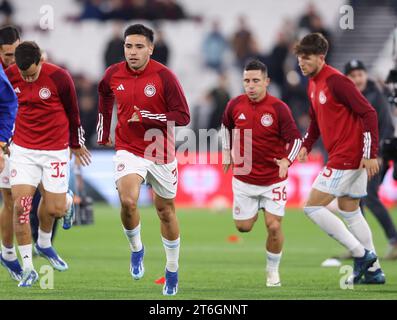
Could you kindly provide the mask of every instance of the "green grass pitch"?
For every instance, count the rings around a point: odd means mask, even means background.
[[[320,266],[321,262],[332,255],[344,252],[343,248],[327,236],[305,217],[301,210],[288,210],[283,225],[285,240],[280,272],[282,281],[282,288],[266,288],[265,283],[265,232],[263,215],[259,218],[252,232],[245,234],[238,234],[234,227],[230,211],[217,212],[201,209],[177,209],[181,228],[180,284],[178,295],[170,298],[162,296],[162,286],[154,282],[164,273],[165,257],[160,236],[159,221],[153,208],[145,208],[141,210],[142,222],[142,238],[146,248],[145,265],[146,273],[142,280],[134,281],[129,274],[129,247],[122,231],[118,210],[103,204],[96,204],[95,209],[95,224],[90,226],[76,226],[67,231],[59,228],[55,246],[59,253],[69,264],[69,270],[62,273],[54,271],[54,289],[42,290],[38,282],[31,288],[18,288],[17,283],[11,280],[4,268],[0,267],[0,299],[200,299],[383,299],[397,299],[397,261],[392,262],[380,261],[387,277],[387,284],[382,286],[356,285],[353,290],[341,290],[339,283],[342,276],[337,268],[325,268]],[[368,219],[372,228],[379,256],[383,255],[386,248],[386,240],[380,227],[371,214],[367,213]],[[42,258],[35,258],[34,263],[37,271],[47,262]],[[228,237],[233,234],[241,236],[241,241],[236,243],[227,242]],[[397,211],[391,213],[396,217]],[[351,260],[345,263],[351,265]]]

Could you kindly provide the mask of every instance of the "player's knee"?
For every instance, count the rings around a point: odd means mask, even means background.
[[[250,232],[251,231],[253,227],[253,223],[241,222],[242,221],[237,222],[237,221],[235,222],[237,230],[242,233]]]
[[[64,203],[56,203],[49,205],[47,208],[49,214],[55,218],[59,218],[63,217],[66,213],[66,204]]]
[[[269,222],[266,224],[268,232],[268,235],[272,237],[277,237],[281,231],[281,222],[277,220],[272,220],[274,221]]]
[[[157,209],[157,211],[158,215],[162,223],[169,223],[171,222],[175,215],[175,211],[174,211],[172,206],[163,206],[155,208]]]
[[[124,196],[125,195],[121,195],[120,198],[121,206],[129,212],[131,211],[135,211],[137,208],[137,200],[132,197],[133,196],[128,195]]]

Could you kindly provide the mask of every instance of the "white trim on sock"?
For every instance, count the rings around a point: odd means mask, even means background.
[[[178,264],[179,259],[180,243],[180,237],[174,240],[169,240],[162,237],[162,240],[166,255],[166,269],[171,272],[175,272],[177,271],[179,267],[179,262]]]
[[[141,232],[140,234],[141,228],[141,224],[139,223],[134,229],[130,230],[127,229],[123,226],[124,233],[126,236],[129,242],[131,251],[133,252],[137,252],[141,250],[142,250],[143,245],[141,239]]]

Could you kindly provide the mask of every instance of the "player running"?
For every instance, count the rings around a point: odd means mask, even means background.
[[[285,213],[285,207],[287,199],[287,175],[288,169],[298,154],[302,143],[300,135],[289,108],[285,103],[269,94],[267,88],[270,82],[266,65],[257,60],[253,60],[247,64],[244,71],[243,82],[245,93],[231,100],[224,111],[222,128],[223,148],[226,163],[223,170],[227,172],[231,164],[228,160],[232,158],[233,166],[233,177],[232,184],[234,197],[233,210],[233,216],[236,227],[241,232],[250,232],[258,217],[258,212],[261,208],[265,214],[265,221],[268,233],[266,246],[267,254],[267,287],[281,286],[279,270],[284,238],[281,228],[282,219]],[[239,164],[236,160],[238,157],[245,160]],[[253,154],[246,153],[250,147]]]
[[[351,252],[354,259],[353,283],[385,283],[385,278],[376,257],[371,231],[359,207],[360,198],[367,195],[367,180],[378,173],[379,167],[377,160],[378,141],[377,115],[375,110],[357,89],[351,80],[335,69],[325,63],[325,59],[328,49],[328,41],[319,33],[313,33],[304,37],[294,49],[303,75],[309,77],[308,94],[310,102],[310,112],[311,122],[301,150],[298,156],[299,161],[305,161],[314,143],[321,134],[324,144],[329,156],[328,162],[315,181],[304,209],[305,214],[324,231],[343,245]],[[325,207],[337,197],[339,212],[349,228],[337,217]]]
[[[20,281],[22,276],[22,269],[19,263],[13,241],[14,234],[13,221],[13,204],[9,180],[9,172],[8,143],[11,137],[17,111],[18,104],[16,95],[11,85],[2,68],[6,68],[15,62],[14,55],[15,48],[19,43],[19,34],[16,28],[11,26],[7,26],[0,29],[0,61],[2,65],[0,68],[0,158],[0,188],[3,200],[3,206],[0,216],[1,245],[0,262],[6,269],[9,273],[12,279]]]
[[[130,272],[133,278],[137,280],[144,276],[144,247],[142,243],[140,217],[137,205],[141,184],[145,181],[152,186],[154,193],[154,202],[161,224],[161,233],[166,255],[165,282],[163,289],[163,295],[176,295],[178,288],[178,266],[180,242],[180,233],[174,204],[177,188],[177,161],[175,157],[173,126],[186,126],[190,120],[189,109],[182,89],[174,74],[167,67],[149,58],[153,52],[153,31],[140,23],[128,27],[124,34],[124,42],[125,61],[110,66],[99,84],[98,144],[111,146],[110,128],[113,105],[116,99],[118,120],[116,131],[114,166],[115,178],[121,204],[121,218],[125,234],[130,244],[131,251]]]
[[[29,224],[29,214],[32,203],[32,199],[37,187],[42,184],[41,192],[46,210],[39,210],[40,227],[38,241],[35,246],[36,251],[50,262],[54,268],[60,271],[67,270],[68,266],[59,256],[51,245],[51,233],[55,218],[64,217],[64,222],[71,224],[74,212],[72,195],[68,193],[69,159],[69,146],[72,153],[80,160],[83,165],[88,165],[90,161],[90,154],[84,145],[84,132],[80,124],[79,113],[76,94],[73,82],[69,74],[63,69],[55,65],[44,62],[39,48],[35,42],[24,41],[15,50],[16,64],[8,68],[6,73],[18,97],[19,105],[10,157],[10,181],[14,203],[15,227],[15,232],[23,264],[23,274],[19,287],[30,287],[38,278],[38,274],[34,269],[32,261],[32,249],[31,230]]]

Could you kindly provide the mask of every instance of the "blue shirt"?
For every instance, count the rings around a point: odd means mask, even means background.
[[[7,142],[11,138],[18,107],[18,102],[17,97],[12,86],[7,77],[1,65],[0,66],[0,142]]]

